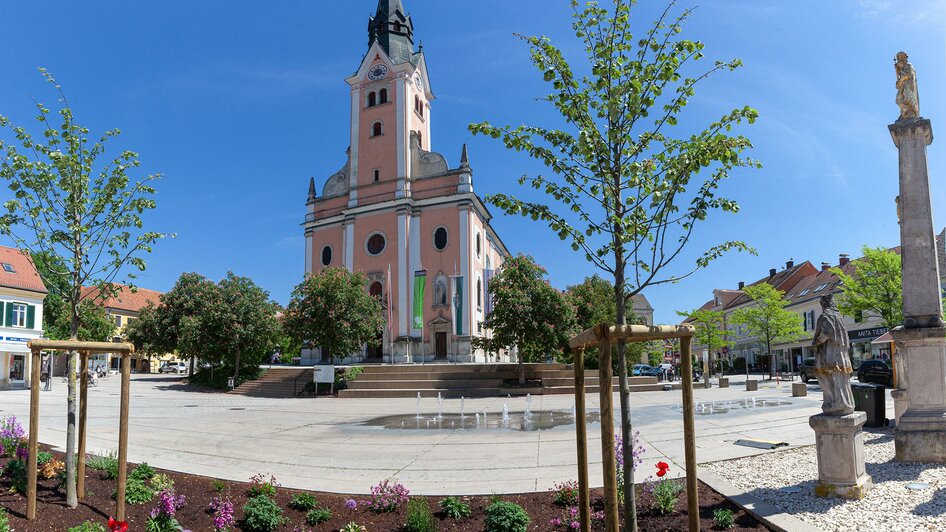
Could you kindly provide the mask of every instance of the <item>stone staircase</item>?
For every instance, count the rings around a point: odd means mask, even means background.
[[[246,382],[229,393],[239,395],[268,398],[286,398],[297,397],[307,383],[312,381],[312,371],[311,367],[304,368],[296,366],[283,367],[274,366],[266,370],[259,379]]]
[[[405,364],[390,366],[365,366],[364,372],[354,381],[348,383],[348,388],[339,392],[339,397],[356,398],[395,398],[416,397],[419,392],[422,397],[436,397],[439,393],[443,398],[515,396],[551,394],[574,394],[574,373],[572,367],[564,364],[526,364],[526,379],[534,385],[522,387],[518,385],[518,368],[516,364],[466,364],[462,365],[440,364]],[[630,377],[631,392],[664,390],[664,383],[659,383],[655,377]],[[586,392],[595,392],[599,391],[597,370],[586,372]],[[613,390],[618,391],[617,377],[614,377]],[[671,386],[679,390],[679,382]]]
[[[519,387],[518,382],[518,366],[513,364],[403,364],[399,365],[364,365],[364,371],[354,381],[348,382],[348,388],[339,392],[338,396],[344,398],[414,398],[419,393],[424,397],[460,398],[516,396],[551,394],[574,394],[574,373],[571,365],[557,364],[526,364],[526,380],[533,385]],[[302,392],[305,385],[312,380],[312,367],[274,366],[265,371],[260,379],[249,381],[229,393],[239,395],[269,398],[315,397]],[[632,392],[663,390],[667,383],[658,382],[656,377],[630,377],[630,388]],[[599,389],[597,370],[587,370],[586,375],[586,393],[597,393]],[[619,391],[616,375],[613,380],[613,391]],[[680,382],[671,383],[672,389],[680,389]]]

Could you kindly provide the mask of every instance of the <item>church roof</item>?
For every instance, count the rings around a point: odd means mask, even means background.
[[[401,0],[379,0],[375,16],[369,18],[368,30],[369,38],[369,47],[377,41],[395,65],[407,62],[414,63],[419,52],[415,53],[413,38],[413,21],[406,13]]]

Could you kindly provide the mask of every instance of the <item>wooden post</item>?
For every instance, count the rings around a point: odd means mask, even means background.
[[[585,393],[584,348],[575,351],[574,355],[575,397],[575,415],[577,446],[579,503],[579,513],[582,532],[590,532],[590,502],[588,468],[587,438]]]
[[[36,516],[37,474],[38,436],[40,397],[40,381],[41,355],[38,350],[31,350],[30,386],[31,390],[30,401],[30,416],[27,469],[27,520],[34,520]]]
[[[118,473],[116,499],[116,520],[125,521],[125,497],[127,473],[127,459],[128,427],[130,384],[130,353],[122,353],[121,358],[121,383],[119,433],[118,464]]]
[[[83,350],[80,354],[81,373],[80,371],[80,405],[78,435],[78,455],[76,479],[76,489],[77,496],[81,501],[84,497],[85,463],[86,453],[86,436],[88,381],[89,377],[88,366],[89,353]]]
[[[599,384],[602,457],[605,503],[605,522],[607,532],[619,532],[619,517],[616,466],[613,407],[611,349],[610,331],[607,326],[599,325],[596,332],[599,339]],[[632,486],[625,489],[634,489]]]
[[[685,336],[680,338],[681,356],[683,379],[682,391],[683,399],[684,434],[686,470],[686,481],[689,527],[689,532],[698,532],[700,526],[697,475],[693,392],[693,372],[691,356],[691,337]]]

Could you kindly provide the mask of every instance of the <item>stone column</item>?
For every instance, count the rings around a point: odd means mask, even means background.
[[[866,421],[866,412],[855,412],[844,416],[820,414],[809,417],[809,422],[816,434],[816,441],[819,481],[815,488],[816,495],[823,497],[834,497],[850,499],[862,499],[872,486],[872,479],[866,472],[864,460],[863,435],[862,428]]]
[[[896,459],[901,461],[946,463],[946,328],[943,323],[938,261],[933,223],[926,150],[933,138],[930,121],[921,117],[901,119],[888,127],[899,152],[900,195],[898,199],[898,214],[900,219],[903,274],[903,304],[904,324],[891,332],[895,342],[898,374],[898,389],[894,394],[899,412],[895,439]]]
[[[926,148],[933,140],[930,120],[921,118],[902,119],[888,127],[899,152],[899,180],[898,215],[900,219],[901,249],[903,276],[903,311],[905,328],[930,327],[943,327],[939,272],[932,214]]]

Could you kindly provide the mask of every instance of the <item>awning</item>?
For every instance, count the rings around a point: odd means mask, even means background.
[[[871,344],[885,344],[893,342],[892,334],[888,332],[872,341],[871,340]]]

